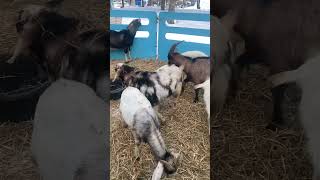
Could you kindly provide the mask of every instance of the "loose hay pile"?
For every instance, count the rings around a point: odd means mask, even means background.
[[[265,179],[270,180],[296,180],[311,179],[312,175],[312,167],[309,162],[308,155],[304,147],[305,143],[303,133],[299,125],[295,128],[274,132],[265,128],[271,117],[267,116],[272,112],[264,112],[268,106],[270,110],[272,106],[272,99],[269,87],[270,87],[266,80],[268,72],[266,68],[261,66],[254,66],[249,72],[248,76],[242,80],[240,91],[235,99],[230,99],[221,115],[217,119],[213,119],[212,124],[213,140],[211,152],[212,152],[212,174],[215,180],[261,180]],[[299,94],[296,89],[288,91],[284,108],[289,119],[297,122],[294,118],[296,114],[298,98],[293,95]]]
[[[32,131],[32,122],[12,123],[4,123],[0,122],[0,180],[38,180],[39,176],[31,157],[30,142]],[[86,0],[87,1],[69,0],[65,0],[63,7],[63,12],[75,16],[82,15],[81,20],[88,19],[93,22],[83,22],[87,26],[85,28],[89,28],[89,25],[107,27],[108,17],[106,11],[106,1]],[[0,0],[0,54],[11,54],[17,39],[15,31],[15,20],[20,9],[21,5],[13,6],[9,6],[14,0]],[[21,1],[37,4],[42,4],[47,0],[29,0],[25,1]],[[6,119],[9,121],[12,119]]]
[[[194,91],[191,85],[189,83],[180,99],[171,98],[167,101],[161,104],[160,112],[166,120],[165,124],[161,126],[161,133],[168,148],[173,148],[183,154],[182,162],[175,175],[171,176],[167,179],[186,179],[202,180],[209,179],[210,171],[210,153],[209,138],[207,120],[207,116],[204,105],[203,103],[193,103]],[[136,161],[134,157],[134,142],[131,131],[122,127],[120,120],[119,101],[111,101],[110,117],[111,133],[110,137],[111,147],[110,158],[111,156],[111,179],[116,180],[125,179],[123,180],[136,179],[149,179],[152,175],[156,163],[148,145],[143,143],[141,146],[141,156],[139,161]],[[141,60],[132,62],[132,65],[140,70],[154,71],[162,65],[164,65],[164,63],[152,61],[139,61]],[[112,61],[110,68],[111,70],[111,77],[114,77],[114,65],[120,61]]]

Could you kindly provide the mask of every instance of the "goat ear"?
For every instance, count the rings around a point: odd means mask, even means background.
[[[233,10],[229,10],[226,14],[226,15],[221,18],[221,22],[224,26],[225,27],[229,30],[232,30],[235,24],[236,24],[237,14],[238,16],[237,11]]]
[[[183,71],[185,66],[183,63],[179,68],[182,72]]]
[[[174,159],[174,163],[176,166],[180,166],[179,165],[183,158],[182,154],[178,153],[173,153]]]
[[[167,169],[167,171],[172,172],[176,171],[175,170],[175,169],[171,164],[166,161],[162,160],[159,161],[164,165],[165,169]]]

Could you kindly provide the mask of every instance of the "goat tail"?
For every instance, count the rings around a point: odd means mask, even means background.
[[[172,59],[172,56],[175,51],[176,47],[181,43],[185,41],[180,41],[172,45],[169,51],[168,55],[168,59]]]
[[[210,86],[210,78],[208,79],[202,83],[196,85],[195,84],[194,89],[204,88],[208,83]]]
[[[296,81],[298,77],[297,78],[298,73],[298,69],[295,70],[282,72],[271,76],[268,79],[272,84],[273,87],[279,86],[280,85],[285,84]]]

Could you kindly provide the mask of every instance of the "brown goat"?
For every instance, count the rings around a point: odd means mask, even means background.
[[[97,85],[97,80],[103,76],[106,76],[108,70],[107,65],[109,54],[109,32],[102,29],[94,29],[83,32],[80,32],[78,26],[79,20],[61,15],[49,6],[35,6],[28,6],[19,12],[19,18],[16,27],[18,35],[18,42],[13,56],[8,61],[9,63],[13,63],[15,58],[26,51],[28,51],[37,56],[40,61],[38,62],[48,73],[51,80],[56,80],[63,77],[64,78],[78,81],[86,84],[95,89]]]
[[[199,57],[191,59],[191,58],[184,56],[177,52],[175,52],[175,50],[178,44],[182,42],[183,41],[176,43],[170,48],[168,55],[168,63],[169,65],[173,64],[179,67],[184,64],[184,72],[186,73],[187,77],[186,81],[189,81],[194,83],[195,85],[200,84],[204,82],[209,78],[210,74],[210,58],[208,57]],[[195,89],[196,94],[194,99],[194,103],[198,101],[199,89]]]
[[[234,30],[242,35],[246,42],[246,53],[240,57],[237,61],[241,66],[254,63],[264,63],[270,67],[271,75],[280,72],[295,69],[304,63],[309,56],[311,50],[319,46],[320,40],[320,1],[314,0],[307,1],[293,0],[241,0],[237,1],[227,0],[216,0],[213,8],[214,16],[223,17],[230,10],[236,12],[237,16]],[[285,90],[287,86],[281,85],[272,89],[274,104],[273,125],[268,126],[274,128],[274,125],[281,126],[285,125],[283,120],[281,107]]]

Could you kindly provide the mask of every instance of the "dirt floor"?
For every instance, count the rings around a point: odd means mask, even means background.
[[[180,180],[180,179],[189,180],[204,180],[209,179],[210,171],[210,151],[207,119],[206,118],[207,116],[203,102],[193,103],[194,92],[191,84],[188,84],[182,96],[177,99],[173,98],[169,98],[168,101],[162,103],[160,111],[166,120],[165,124],[161,126],[161,133],[168,148],[173,148],[177,151],[182,153],[183,156],[181,165],[178,169],[177,173],[165,179]],[[110,138],[111,146],[111,179],[116,180],[121,179],[125,180],[134,179],[147,179],[151,177],[156,164],[156,163],[148,145],[143,143],[141,146],[141,156],[139,161],[135,161],[133,153],[134,147],[134,143],[131,131],[122,127],[120,121],[119,100],[117,101],[111,101],[111,108],[110,113],[111,119],[111,134]],[[132,65],[140,70],[153,71],[160,67],[164,63],[160,63],[152,61],[135,61]],[[111,77],[115,76],[114,75],[113,67],[120,61],[113,61],[111,64]]]
[[[30,140],[32,132],[32,122],[10,123],[6,123],[0,122],[0,180],[36,180],[40,178],[33,163],[31,158],[30,145]],[[93,26],[106,28],[108,23],[107,12],[105,1],[88,0],[84,1],[72,0],[65,0],[62,10],[63,13],[77,17],[78,17],[82,20],[84,29]],[[23,5],[30,3],[35,4],[42,4],[45,0],[21,0],[25,4],[21,3],[14,6],[10,5],[13,0],[0,0],[0,58],[4,55],[11,54],[17,39],[15,31],[15,20],[17,16],[17,13]],[[29,103],[24,102],[25,106]],[[1,117],[4,114],[0,114]],[[9,121],[12,119],[6,119]]]
[[[265,128],[271,117],[272,97],[269,89],[270,85],[266,80],[268,72],[266,68],[261,66],[253,66],[246,77],[241,82],[240,91],[235,99],[228,99],[228,103],[220,116],[212,119],[212,124],[213,140],[211,152],[212,160],[212,173],[215,180],[300,180],[311,179],[312,175],[312,167],[309,162],[309,156],[304,148],[305,142],[303,132],[295,119],[299,92],[296,87],[287,90],[285,108],[285,115],[292,126],[287,130],[272,131]]]

